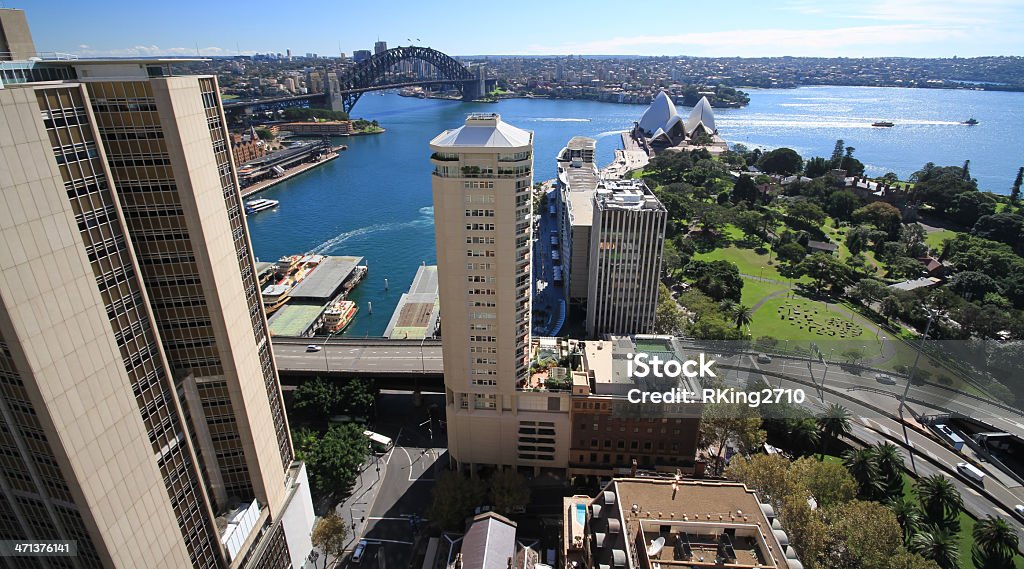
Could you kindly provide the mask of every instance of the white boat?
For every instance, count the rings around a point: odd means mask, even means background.
[[[278,200],[266,199],[259,199],[251,200],[245,203],[245,209],[246,213],[251,214],[278,206],[279,202]]]

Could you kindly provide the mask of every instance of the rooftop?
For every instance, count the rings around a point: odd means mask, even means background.
[[[788,536],[773,526],[774,513],[763,507],[756,495],[742,484],[731,482],[665,478],[626,478],[613,480],[596,498],[571,497],[564,500],[567,532],[566,559],[584,558],[578,553],[587,546],[593,555],[592,566],[598,568],[618,566],[633,569],[648,567],[653,563],[680,569],[723,566],[720,559],[729,565],[766,568],[797,569],[803,567],[791,552],[787,559]]]
[[[531,145],[533,141],[533,135],[532,131],[523,130],[502,121],[499,114],[494,113],[487,114],[473,114],[468,116],[464,125],[456,129],[446,130],[429,142],[432,147],[503,148],[525,148]]]
[[[403,294],[384,332],[384,336],[394,339],[419,339],[435,336],[439,314],[437,267],[424,265],[419,268],[408,292]]]
[[[461,552],[463,567],[475,569],[507,569],[514,565],[510,560],[514,559],[516,552],[516,524],[492,511],[475,517],[462,542]]]
[[[297,285],[293,289],[290,295],[293,298],[318,299],[326,302],[336,295],[340,287],[363,258],[355,256],[329,256],[319,263],[317,267]]]
[[[271,336],[287,336],[294,337],[306,334],[326,308],[322,305],[290,302],[279,309],[271,317],[268,322]]]

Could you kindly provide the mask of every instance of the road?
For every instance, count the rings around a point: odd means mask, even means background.
[[[773,387],[785,389],[803,389],[807,396],[806,407],[813,412],[819,412],[835,402],[843,406],[853,415],[853,438],[867,444],[890,441],[900,447],[904,455],[907,468],[922,477],[938,473],[950,478],[963,497],[965,509],[976,517],[991,515],[1006,518],[1019,532],[1024,530],[1024,525],[1008,512],[1013,504],[1024,502],[1024,489],[994,468],[988,468],[989,474],[983,481],[983,488],[994,500],[957,474],[956,464],[966,457],[911,427],[907,427],[897,418],[898,394],[891,392],[865,391],[864,383],[878,383],[872,378],[861,377],[843,372],[829,373],[826,377],[826,388],[823,401],[814,385],[821,385],[807,374],[806,362],[780,362],[778,357],[770,364],[758,364],[752,356],[744,355],[725,359],[737,366],[743,358],[750,370],[731,370],[726,377],[726,382],[733,387],[745,387],[750,378],[763,379]],[[783,379],[773,375],[760,374],[760,370],[785,373],[798,379]],[[910,404],[914,412],[934,412],[921,405]],[[884,414],[872,407],[884,410],[891,410],[891,414]],[[820,380],[821,372],[815,376]]]
[[[384,340],[360,341],[331,339],[325,342],[323,338],[308,338],[288,339],[274,338],[273,349],[278,368],[283,372],[318,372],[343,371],[355,374],[361,373],[376,374],[425,374],[440,375],[443,370],[441,347],[439,341],[388,341]],[[306,347],[311,344],[322,346],[320,352],[310,352]]]

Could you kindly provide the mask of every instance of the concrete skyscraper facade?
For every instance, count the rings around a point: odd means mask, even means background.
[[[590,243],[588,296],[586,329],[589,337],[596,337],[606,334],[649,334],[653,332],[668,211],[642,180],[605,181],[594,194]]]
[[[470,115],[462,127],[442,133],[430,142],[434,167],[432,178],[437,251],[450,456],[458,467],[469,469],[479,466],[517,467],[530,472],[565,461],[567,450],[554,449],[554,429],[560,429],[568,435],[567,397],[557,396],[550,398],[521,390],[529,376],[531,292],[533,134],[503,122],[497,114]],[[521,438],[538,430],[551,431],[552,448],[524,451]]]
[[[15,85],[10,74],[0,86],[0,190],[7,204],[0,216],[0,455],[0,539],[76,539],[79,557],[46,558],[49,567],[300,567],[309,552],[313,514],[304,465],[295,461],[260,297],[215,77],[205,76],[170,77],[170,63],[148,60],[21,62]],[[59,65],[72,80],[32,83],[32,76],[51,77]],[[18,558],[17,567],[38,567],[31,558]]]

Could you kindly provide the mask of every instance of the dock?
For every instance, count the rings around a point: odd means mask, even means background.
[[[292,148],[280,151],[246,163],[239,166],[239,176],[240,182],[247,177],[273,176],[247,185],[241,189],[242,198],[244,199],[284,181],[337,158],[344,146],[338,146],[326,148],[319,147],[320,155],[311,162],[305,161],[311,158],[318,149],[314,144],[308,147]]]
[[[271,336],[304,337],[312,337],[324,325],[325,313],[332,303],[353,286],[361,276],[362,269],[358,267],[363,258],[356,256],[330,256],[308,255],[298,262],[307,264],[315,262],[317,267],[287,293],[289,300],[271,316],[268,321]],[[273,294],[273,287],[282,285],[267,285],[263,290],[264,295]]]
[[[426,339],[435,338],[438,333],[439,306],[438,291],[437,266],[424,265],[419,268],[407,293],[403,294],[384,332],[384,336],[391,339]]]

